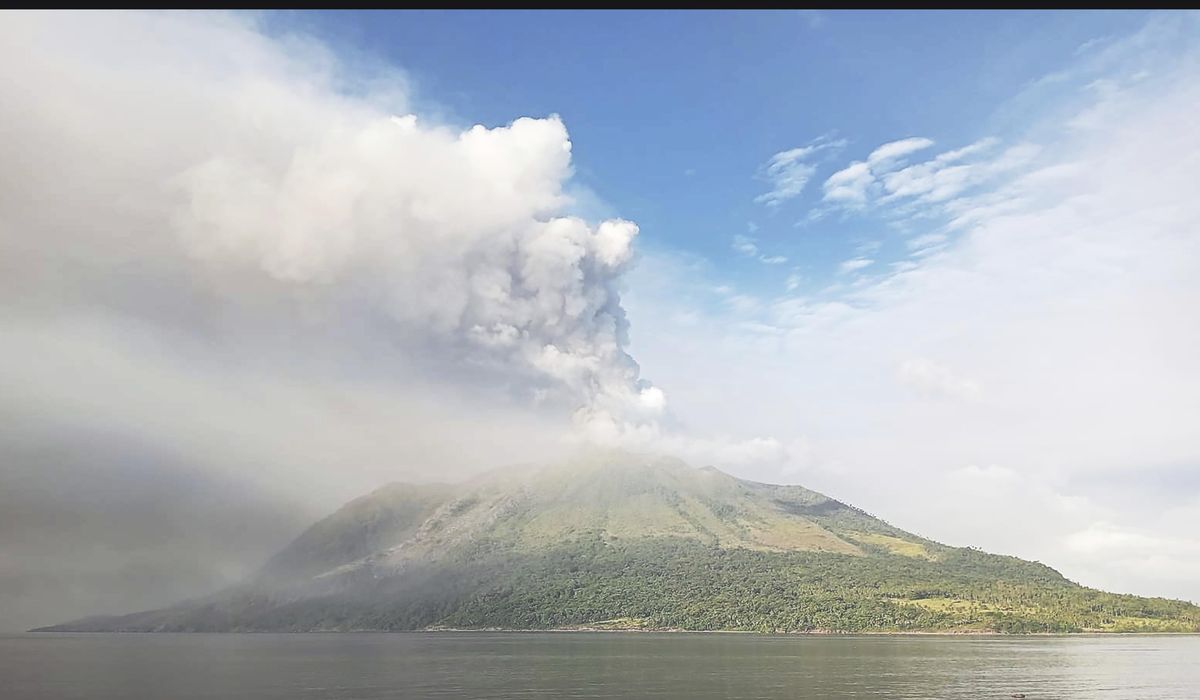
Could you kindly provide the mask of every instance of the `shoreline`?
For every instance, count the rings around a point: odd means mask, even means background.
[[[1200,636],[1200,631],[1190,632],[1110,632],[1099,630],[1087,630],[1079,632],[1052,632],[1008,633],[982,630],[906,631],[838,631],[834,630],[780,631],[763,632],[750,630],[693,630],[674,628],[617,629],[594,627],[571,627],[565,628],[522,629],[504,628],[443,628],[412,630],[411,633],[497,633],[510,634],[553,633],[620,633],[643,634],[710,634],[747,635],[767,637],[782,636],[849,637],[853,636],[894,637],[928,636],[953,637],[1070,637],[1101,636],[1105,637],[1190,636]],[[365,633],[373,630],[361,630],[356,632]]]
[[[1153,632],[1108,632],[1104,631],[1009,633],[981,630],[945,631],[843,631],[825,630],[764,632],[749,630],[692,630],[676,628],[637,628],[619,629],[596,627],[567,627],[526,629],[504,628],[433,628],[410,630],[352,629],[340,630],[307,630],[299,631],[277,630],[201,631],[155,631],[133,630],[104,631],[35,629],[13,632],[0,632],[0,635],[84,634],[93,635],[115,634],[120,635],[263,635],[280,634],[289,635],[388,634],[510,634],[514,635],[579,633],[588,634],[728,635],[770,637],[988,637],[1011,638],[1046,637],[1129,637],[1182,636],[1200,637],[1200,631],[1190,632],[1159,631]]]

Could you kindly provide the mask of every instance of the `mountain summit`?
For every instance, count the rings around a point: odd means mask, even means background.
[[[1200,631],[1200,608],[1184,602],[1105,593],[1079,586],[1043,564],[938,544],[894,527],[858,509],[805,488],[743,481],[711,467],[696,469],[678,460],[608,451],[554,466],[509,468],[490,472],[460,485],[394,483],[351,502],[307,530],[243,584],[210,597],[159,610],[80,620],[44,629],[56,631],[326,631],[461,628],[537,629],[560,628],[804,631],[959,631],[963,632]]]

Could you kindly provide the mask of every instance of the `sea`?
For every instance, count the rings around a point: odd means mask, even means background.
[[[0,697],[4,700],[124,699],[207,700],[217,699],[542,698],[801,699],[886,698],[891,699],[1200,700],[1200,636],[1175,635],[1017,636],[913,636],[793,635],[584,632],[427,632],[419,633],[215,634],[21,634],[0,636]]]

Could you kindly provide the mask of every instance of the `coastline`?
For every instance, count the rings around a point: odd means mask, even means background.
[[[694,630],[675,628],[615,628],[593,627],[565,627],[559,628],[521,629],[507,628],[429,628],[410,631],[414,633],[502,633],[520,634],[543,633],[599,633],[736,635],[842,637],[859,636],[884,637],[914,637],[925,636],[948,637],[1078,637],[1093,636],[1114,637],[1118,636],[1135,637],[1162,636],[1200,636],[1200,631],[1188,632],[1155,631],[1151,632],[1112,632],[1100,630],[1088,630],[1077,632],[1049,632],[1011,633],[982,630],[921,630],[899,631],[848,631],[826,630],[791,631],[717,630]],[[355,630],[351,633],[377,632],[377,630]],[[335,630],[321,633],[340,633]]]
[[[670,635],[729,635],[771,637],[948,637],[971,638],[986,637],[1011,638],[1052,637],[1200,637],[1200,631],[1190,632],[1157,631],[1149,632],[1108,632],[1104,631],[1011,633],[979,630],[952,631],[841,631],[825,630],[764,632],[749,630],[693,630],[673,628],[632,628],[620,629],[596,627],[570,627],[566,628],[432,628],[407,630],[353,629],[273,630],[192,631],[157,631],[135,630],[99,631],[91,630],[57,630],[38,628],[22,631],[0,632],[0,636],[77,635],[276,635],[402,634],[411,635],[450,634],[499,634],[503,635],[556,634],[647,634]]]

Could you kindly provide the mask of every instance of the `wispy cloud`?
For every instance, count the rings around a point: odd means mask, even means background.
[[[825,201],[851,207],[860,207],[866,204],[872,194],[871,189],[876,186],[878,176],[903,163],[903,157],[935,145],[933,140],[922,137],[909,137],[880,145],[871,152],[865,161],[855,161],[832,175],[825,181],[823,188]]]
[[[828,178],[824,184],[824,201],[845,204],[862,205],[866,203],[868,198],[868,189],[876,182],[867,162],[856,161],[845,168],[836,172]]]
[[[798,228],[806,227],[823,219],[829,214],[834,207],[826,206],[810,209],[803,218],[795,222],[794,226]]]
[[[1001,182],[1028,168],[1040,154],[1039,146],[1029,143],[1019,143],[1001,150],[999,139],[992,137],[983,138],[963,147],[942,152],[931,158],[912,164],[906,162],[908,157],[933,145],[932,139],[911,137],[883,144],[873,150],[866,160],[853,162],[827,178],[823,185],[823,207],[810,210],[810,216],[824,216],[831,210],[862,212],[885,207],[892,222],[942,217],[946,229],[952,229],[978,213],[984,203],[975,201],[977,191],[986,191],[990,211],[1006,206],[1006,202],[996,201]],[[921,254],[929,252],[933,233],[926,231],[917,243],[910,242],[909,247]],[[944,239],[947,234],[942,231],[935,233]]]
[[[749,236],[739,234],[734,236],[731,244],[731,248],[738,253],[746,257],[755,258],[761,263],[769,265],[774,265],[786,263],[788,258],[784,256],[776,254],[769,255],[762,253],[756,238]],[[758,227],[754,227],[750,230],[756,230]]]
[[[835,151],[845,146],[845,140],[831,140],[826,137],[821,137],[807,145],[779,152],[772,156],[762,169],[761,177],[771,184],[771,190],[755,198],[755,202],[774,208],[786,201],[796,197],[802,193],[818,167],[810,160],[818,153],[829,150]]]
[[[743,256],[754,257],[759,254],[759,249],[755,239],[749,236],[738,234],[733,237],[731,248]]]
[[[886,169],[887,164],[910,154],[933,146],[935,141],[922,137],[911,137],[883,144],[870,153],[867,160],[872,169],[878,171]]]
[[[866,268],[874,263],[873,259],[860,257],[843,261],[839,266],[839,272],[846,274],[851,273]]]
[[[913,237],[905,242],[906,247],[910,250],[919,252],[942,246],[948,239],[948,234],[941,232],[928,232]]]
[[[998,143],[996,139],[985,139],[964,148],[942,154],[932,160],[883,175],[882,179],[883,187],[886,192],[885,199],[914,198],[923,203],[945,202],[961,194],[971,187],[981,184],[1028,164],[1036,157],[1040,149],[1032,144],[1019,144],[1006,149],[994,158],[963,162],[967,157],[988,151]]]

